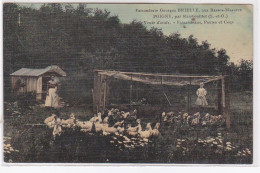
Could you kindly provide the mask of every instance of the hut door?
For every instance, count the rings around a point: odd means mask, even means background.
[[[47,86],[48,80],[49,82],[51,78],[49,77],[43,77],[42,80],[42,90],[44,94],[44,98],[45,98],[45,94],[47,91]]]

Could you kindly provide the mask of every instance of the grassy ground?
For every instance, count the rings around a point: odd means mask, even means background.
[[[5,152],[5,162],[116,162],[161,163],[252,163],[252,155],[247,155],[244,157],[236,157],[235,154],[239,151],[248,148],[252,152],[252,143],[253,139],[252,128],[253,117],[252,110],[252,92],[244,92],[242,93],[232,93],[230,98],[231,102],[231,129],[226,131],[225,126],[205,128],[183,127],[177,128],[171,124],[163,123],[161,129],[161,137],[152,140],[153,142],[144,148],[131,151],[127,150],[121,151],[116,148],[109,143],[110,138],[97,135],[88,136],[78,131],[73,131],[67,130],[60,137],[55,140],[52,137],[52,131],[44,126],[38,124],[43,124],[44,119],[52,114],[54,110],[46,109],[38,104],[25,106],[21,103],[11,102],[5,102],[4,107],[4,131],[5,143],[11,145],[14,151]],[[206,146],[198,143],[198,140],[209,137],[216,137],[218,133],[221,133],[225,141],[229,141],[238,147],[231,151],[226,151],[216,154],[214,146]],[[64,107],[59,110],[61,118],[67,119],[71,113],[75,114],[77,119],[84,120],[88,120],[93,114],[91,106],[74,106],[72,107]],[[140,106],[135,108],[139,109],[139,114],[144,123],[149,122],[155,122],[157,114],[166,109],[155,107],[144,107]],[[184,140],[181,148],[176,147],[179,139]],[[120,109],[132,109],[127,106]],[[190,148],[187,151],[182,148]]]

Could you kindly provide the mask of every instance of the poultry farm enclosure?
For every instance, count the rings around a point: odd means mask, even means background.
[[[230,128],[229,103],[229,87],[228,76],[212,76],[192,75],[168,74],[148,73],[126,72],[116,71],[98,70],[94,70],[94,78],[93,101],[93,112],[99,112],[104,111],[109,105],[109,99],[111,94],[110,89],[111,81],[114,79],[127,82],[129,83],[129,102],[131,106],[133,98],[133,83],[139,83],[148,85],[152,85],[161,87],[166,86],[177,86],[183,88],[186,86],[198,86],[202,83],[206,84],[214,82],[217,82],[218,87],[217,88],[218,101],[217,105],[217,109],[218,113],[223,115],[225,117],[226,123],[227,128]],[[189,112],[191,108],[191,104],[190,89],[186,92],[188,93],[187,103],[188,111]],[[166,94],[163,92],[166,99],[171,106],[171,104]],[[113,90],[113,92],[118,92],[116,91]]]

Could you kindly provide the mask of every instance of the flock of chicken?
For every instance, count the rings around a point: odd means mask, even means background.
[[[218,125],[222,125],[224,122],[225,121],[222,115],[216,115],[218,116],[211,115],[208,113],[207,113],[203,116],[198,112],[193,115],[188,115],[188,113],[184,113],[182,116],[181,113],[177,114],[177,115],[173,113],[175,112],[169,112],[167,113],[163,112],[162,115],[162,120],[165,122],[167,122],[175,124],[185,124],[191,126],[207,126]]]
[[[159,131],[160,123],[155,124],[154,128],[152,128],[151,123],[147,123],[145,129],[142,128],[141,120],[137,118],[137,111],[129,112],[120,111],[117,109],[112,108],[112,109],[103,114],[99,113],[94,115],[90,120],[86,121],[81,121],[75,118],[75,114],[71,113],[70,118],[65,120],[58,117],[54,114],[51,116],[45,119],[44,123],[50,128],[53,128],[53,136],[61,135],[62,131],[62,128],[74,128],[79,127],[80,131],[88,133],[94,131],[101,134],[106,136],[109,135],[121,136],[125,137],[127,141],[128,137],[133,138],[137,137],[146,140],[152,136],[159,136]],[[135,127],[131,125],[136,124]]]
[[[56,136],[61,135],[63,128],[73,128],[71,129],[79,128],[81,132],[93,134],[94,132],[105,136],[110,135],[111,137],[110,143],[121,150],[124,148],[131,149],[138,147],[143,147],[150,142],[151,137],[157,137],[160,133],[159,129],[160,127],[160,123],[156,122],[153,128],[150,122],[146,124],[143,123],[143,128],[142,126],[141,119],[137,119],[137,110],[130,112],[119,111],[119,110],[113,108],[105,112],[96,114],[87,121],[81,121],[75,118],[75,114],[71,114],[69,119],[64,119],[60,118],[54,114],[51,116],[45,119],[44,123],[50,128],[53,129],[54,140]],[[185,124],[192,126],[206,126],[223,123],[223,119],[221,115],[215,116],[208,114],[208,113],[203,116],[198,112],[193,115],[188,115],[187,113],[181,114],[182,113],[175,114],[172,112],[167,113],[163,112],[161,116],[162,122],[167,123],[172,123],[177,126]]]

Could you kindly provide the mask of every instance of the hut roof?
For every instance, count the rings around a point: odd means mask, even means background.
[[[13,76],[40,76],[48,72],[50,73],[52,72],[64,77],[66,76],[66,72],[64,72],[61,68],[56,65],[52,65],[45,68],[39,69],[24,68],[21,68],[21,69],[14,72],[9,75]]]

